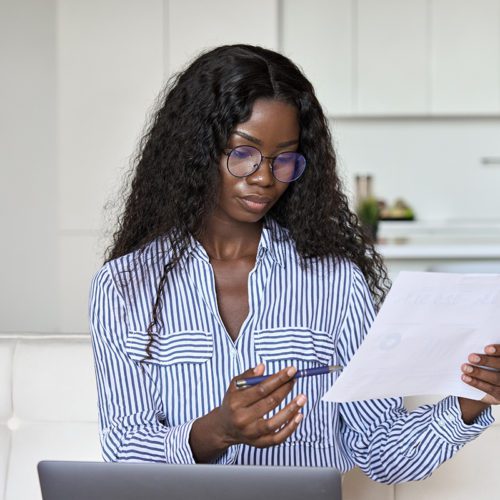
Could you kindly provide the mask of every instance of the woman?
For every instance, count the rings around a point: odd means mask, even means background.
[[[142,142],[126,203],[107,261],[92,283],[90,314],[98,385],[101,440],[105,459],[190,463],[201,462],[322,466],[333,466],[345,472],[356,464],[377,481],[392,482],[423,478],[491,423],[490,403],[499,403],[499,374],[474,367],[467,382],[489,394],[485,403],[450,397],[433,406],[425,406],[407,414],[399,398],[336,405],[319,401],[335,379],[335,374],[292,380],[297,369],[334,364],[346,365],[360,344],[374,317],[372,298],[379,304],[386,290],[382,260],[363,236],[340,188],[328,124],[309,82],[291,61],[277,53],[257,47],[236,45],[220,47],[198,57],[168,88],[146,136]],[[253,388],[237,389],[235,380],[265,373],[274,375]],[[500,369],[500,346],[490,346],[496,352],[482,354],[476,363]]]

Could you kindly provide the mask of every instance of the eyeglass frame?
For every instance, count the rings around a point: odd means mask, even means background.
[[[303,154],[296,151],[284,151],[275,156],[267,156],[263,155],[261,151],[257,147],[249,145],[240,145],[233,148],[226,148],[223,152],[224,155],[227,156],[226,165],[228,172],[232,175],[237,178],[243,178],[248,177],[257,171],[258,171],[261,166],[264,159],[270,160],[269,163],[269,167],[273,176],[273,178],[280,182],[287,184],[291,183],[299,179],[304,174],[307,164],[307,160]],[[304,170],[297,178],[290,181],[283,181],[277,178],[274,174],[274,163],[275,159],[281,155],[287,153],[292,153],[297,154],[303,157],[305,162]],[[229,161],[231,153],[235,150],[242,147],[252,148],[256,150],[260,155],[261,159],[256,168],[247,174],[239,176],[234,174],[229,167]]]

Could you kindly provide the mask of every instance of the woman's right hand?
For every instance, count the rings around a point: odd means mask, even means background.
[[[219,433],[222,440],[229,445],[242,443],[261,448],[281,444],[294,432],[302,419],[301,409],[306,401],[305,395],[299,395],[276,414],[269,418],[264,418],[268,413],[278,407],[293,387],[296,370],[294,367],[288,367],[272,375],[264,381],[254,386],[242,389],[236,387],[236,381],[243,378],[264,375],[264,365],[260,364],[254,369],[248,370],[233,379],[218,410],[220,421]]]
[[[235,382],[240,379],[263,375],[264,371],[264,364],[259,365],[232,379],[221,405],[208,414],[195,421],[191,431],[190,442],[193,453],[198,462],[205,462],[211,460],[226,450],[229,446],[237,444],[246,444],[261,448],[277,445],[285,441],[297,428],[303,417],[299,410],[306,404],[306,397],[302,394],[294,398],[291,402],[270,418],[264,418],[267,414],[279,406],[291,390],[294,384],[293,376],[297,373],[295,367],[288,367],[272,375],[267,379],[257,385],[242,389],[237,387]]]

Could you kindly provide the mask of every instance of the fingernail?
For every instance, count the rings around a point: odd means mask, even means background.
[[[471,382],[472,378],[466,375],[463,375],[462,377],[463,381],[468,383]]]
[[[474,363],[478,363],[480,361],[480,357],[478,355],[474,354],[473,354],[469,356],[469,360]]]
[[[295,420],[294,418],[296,424],[298,424],[302,421],[303,417],[303,415],[302,414],[298,414],[295,418]]]
[[[296,401],[296,402],[298,406],[304,406],[304,405],[306,401],[306,397],[303,395],[299,395]]]
[[[286,371],[288,372],[286,372],[289,377],[291,377],[296,374],[297,369],[295,367],[291,367]]]
[[[485,350],[486,353],[491,354],[495,354],[496,352],[496,348],[493,346],[488,346]]]
[[[254,373],[258,373],[260,368],[262,365],[262,363],[259,363],[254,369],[253,371]]]
[[[466,365],[463,367],[463,371],[467,373],[471,373],[473,370],[472,366]]]

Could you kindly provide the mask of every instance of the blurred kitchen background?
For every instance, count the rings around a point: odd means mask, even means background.
[[[87,298],[90,279],[101,264],[113,218],[103,207],[115,198],[153,103],[165,80],[205,47],[238,42],[257,44],[283,52],[297,62],[311,79],[330,118],[340,171],[354,208],[356,204],[355,176],[372,176],[372,195],[390,207],[400,198],[411,208],[415,220],[380,221],[378,229],[379,247],[394,278],[401,269],[500,270],[500,0],[143,0],[0,0],[1,109],[0,113],[1,213],[3,228],[0,332],[64,333],[87,332]]]

